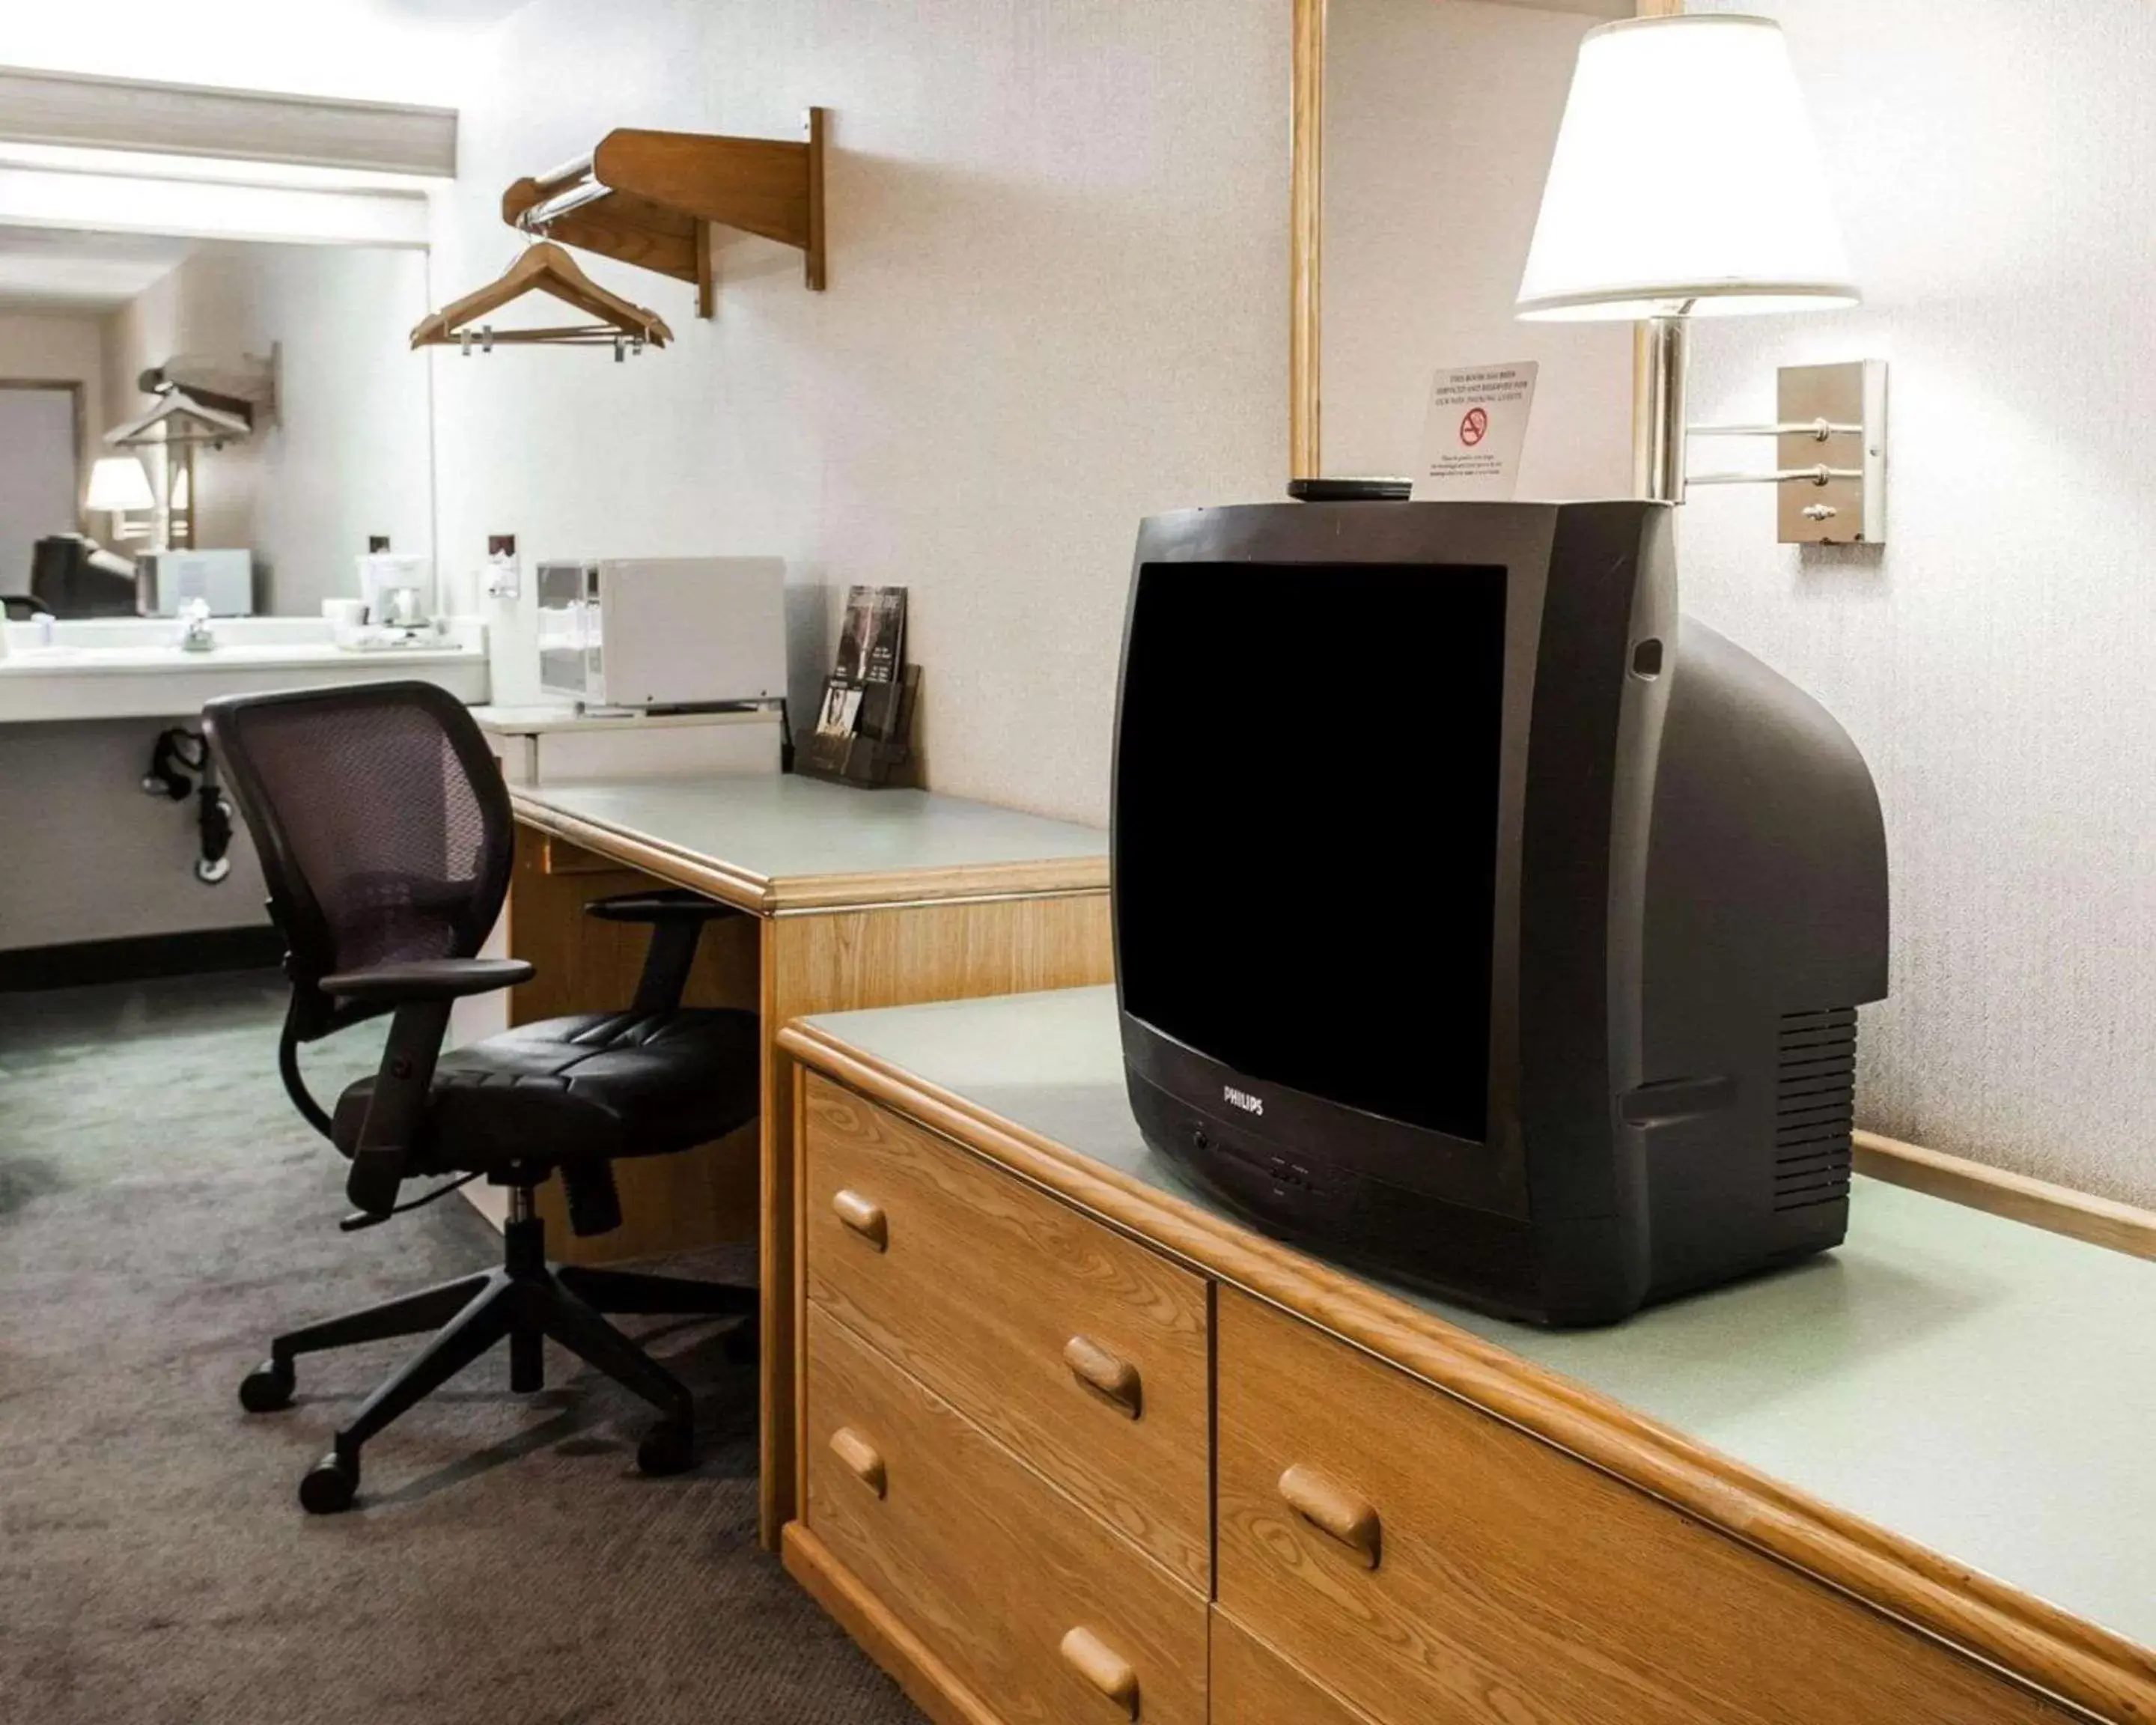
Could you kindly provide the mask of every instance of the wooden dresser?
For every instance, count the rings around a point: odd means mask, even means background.
[[[2141,1535],[2059,1563],[2096,1611],[2085,1617],[1774,1478],[1463,1327],[1454,1315],[1250,1234],[1130,1143],[1108,1146],[1122,1086],[1107,990],[802,1020],[781,1036],[797,1067],[798,1518],[784,1532],[787,1565],[938,1721],[1255,1725],[1825,1725],[2155,1720],[2156,1483],[2100,1435],[2087,1461],[2127,1469],[2111,1499]],[[2156,1317],[2156,1266],[2044,1235],[2118,1287]],[[2000,1458],[1943,1454],[1936,1470],[1971,1466],[1973,1491]],[[1877,1205],[1955,1205],[1866,1183]],[[1819,1317],[1811,1296],[1784,1301],[1791,1326]],[[1652,1338],[1652,1317],[1600,1336]],[[2074,1457],[2025,1457],[2030,1477]],[[1911,1326],[1935,1315],[1908,1290]],[[1831,1337],[1812,1367],[1839,1370]],[[1820,1414],[1791,1394],[1789,1419]]]

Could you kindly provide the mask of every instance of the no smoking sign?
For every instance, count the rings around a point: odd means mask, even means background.
[[[1512,497],[1538,368],[1532,361],[1474,366],[1436,372],[1426,400],[1421,459],[1412,493],[1418,499],[1504,501]]]

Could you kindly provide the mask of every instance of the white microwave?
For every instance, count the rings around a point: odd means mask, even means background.
[[[243,549],[166,550],[145,550],[136,556],[136,614],[146,617],[172,617],[195,598],[205,601],[213,617],[252,616],[254,608],[251,552]]]
[[[775,700],[785,694],[784,561],[767,557],[700,557],[540,562],[536,568],[541,683],[543,692],[592,708],[639,710],[699,707]]]

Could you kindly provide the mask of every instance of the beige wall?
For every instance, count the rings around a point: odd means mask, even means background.
[[[108,321],[106,369],[109,415],[116,421],[150,405],[135,383],[140,372],[180,353],[277,355],[279,399],[275,413],[244,443],[196,454],[197,544],[244,547],[256,553],[259,603],[278,614],[315,614],[323,597],[357,593],[353,563],[370,534],[388,533],[398,551],[429,552],[434,532],[429,387],[425,362],[408,352],[407,332],[427,309],[427,258],[417,251],[301,245],[208,243]]]
[[[2156,1205],[2156,492],[2148,476],[2156,434],[2156,344],[2147,238],[2156,228],[2155,9],[2133,0],[1968,0],[1948,28],[1923,0],[1748,0],[1740,9],[1779,16],[1810,103],[1866,306],[1851,314],[1708,323],[1695,341],[1694,418],[1745,420],[1771,413],[1777,365],[1874,356],[1891,362],[1889,536],[1884,549],[1802,552],[1775,545],[1771,499],[1753,487],[1702,493],[1686,511],[1681,545],[1687,606],[1815,691],[1857,737],[1881,782],[1894,875],[1894,998],[1866,1016],[1864,1116],[1882,1131]]]
[[[803,291],[798,254],[747,240],[723,251],[717,319],[698,322],[685,285],[587,258],[594,276],[667,316],[679,343],[618,366],[603,352],[540,349],[435,357],[445,559],[470,568],[490,531],[516,531],[527,556],[718,552],[785,555],[813,582],[906,583],[913,590],[909,646],[924,669],[923,725],[932,780],[939,788],[1095,821],[1105,820],[1116,650],[1137,522],[1148,511],[1277,495],[1285,476],[1286,8],[1243,0],[1181,0],[1173,6],[1025,1],[628,0],[604,8],[536,0],[495,32],[462,96],[464,159],[454,210],[435,250],[434,283],[444,300],[494,277],[516,250],[497,205],[507,182],[589,149],[609,126],[631,125],[792,136],[808,102],[831,109],[829,293]],[[507,699],[531,679],[528,634],[507,627],[496,688]]]

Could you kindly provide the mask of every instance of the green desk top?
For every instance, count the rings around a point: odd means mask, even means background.
[[[1661,1306],[1609,1329],[1551,1332],[1481,1316],[1373,1277],[1362,1276],[1441,1319],[1590,1388],[1772,1477],[2142,1645],[2156,1648],[2156,1265],[1897,1187],[1858,1178],[1846,1244],[1796,1267]],[[828,1034],[1067,1148],[1224,1215],[1142,1142],[1126,1098],[1112,988],[1087,989],[818,1016],[810,1021]]]
[[[548,811],[764,882],[944,874],[1065,863],[1068,879],[1042,881],[1038,867],[1027,884],[1031,890],[1100,889],[1106,886],[1106,831],[950,796],[911,789],[860,789],[795,776],[764,774],[520,786],[514,795],[521,811]],[[945,896],[964,891],[966,881],[947,880]]]

